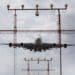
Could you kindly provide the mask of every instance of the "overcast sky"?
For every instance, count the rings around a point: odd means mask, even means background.
[[[75,5],[75,1],[73,0],[0,0],[0,29],[13,29],[14,21],[14,17],[13,19],[14,12],[8,11],[6,6],[9,4],[11,5],[11,8],[22,8],[20,7],[23,3],[24,4],[26,8],[35,8],[35,4],[38,3],[40,8],[43,7],[47,8],[51,6],[50,5],[52,2],[54,5],[54,7],[64,7],[64,4],[68,3],[68,10],[66,11],[61,11],[62,19],[62,29],[75,29],[75,11],[74,9]],[[57,12],[53,11],[39,11],[40,16],[36,17],[35,15],[35,11],[20,11],[22,12],[17,12],[17,25],[18,29],[57,29]],[[53,74],[51,75],[55,75],[57,74],[59,75],[59,49],[53,49],[49,51],[44,52],[42,51],[41,53],[37,52],[35,53],[25,49],[20,48],[17,48],[16,51],[16,75],[20,75],[22,74],[24,75],[25,73],[24,71],[20,71],[25,68],[26,64],[24,61],[24,59],[25,57],[29,59],[31,57],[35,58],[34,59],[38,58],[38,57],[42,59],[45,58],[50,59],[52,56],[53,60],[53,69],[55,69],[56,70],[52,72]],[[14,49],[7,46],[0,46],[0,75],[13,75],[13,59]],[[62,48],[63,68],[63,75],[75,75],[75,47],[69,47],[66,49]],[[54,33],[36,33],[18,33],[17,36],[17,42],[34,42],[37,37],[41,36],[43,42],[54,43],[58,42],[58,34]],[[75,44],[75,34],[68,34],[64,33],[66,34],[62,34],[62,43],[71,43]],[[13,41],[13,34],[0,34],[0,43],[8,43]],[[45,65],[40,63],[39,66],[43,65]],[[36,64],[35,68],[38,68]]]

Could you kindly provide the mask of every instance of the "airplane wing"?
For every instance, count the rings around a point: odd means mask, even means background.
[[[22,46],[23,48],[30,49],[30,50],[34,49],[34,44],[30,43],[24,43]]]
[[[21,48],[23,48],[28,49],[32,51],[32,50],[37,51],[45,50],[43,51],[45,51],[49,49],[49,50],[53,48],[61,48],[59,47],[67,48],[69,46],[75,46],[75,44],[61,44],[61,45],[54,43],[44,43],[41,45],[39,46],[41,47],[39,47],[32,43],[14,43],[16,44],[12,43],[0,43],[0,45],[8,45],[9,47],[18,48],[16,47]]]
[[[67,48],[69,46],[75,46],[75,44],[63,44],[59,45],[61,44],[51,43],[44,43],[43,46],[44,51],[45,49],[56,48],[61,48],[59,47]]]
[[[20,48],[24,48],[32,50],[34,48],[34,44],[30,43],[0,43],[0,45],[8,45],[9,47],[18,48],[16,47]]]
[[[71,46],[70,44],[62,44],[60,45],[60,44],[56,44],[56,43],[45,43],[43,44],[43,49],[60,48],[60,47],[67,48],[67,46]],[[73,46],[73,45],[72,46]]]
[[[49,43],[43,43],[42,47],[44,51],[45,50],[48,49],[53,48],[53,44]]]
[[[34,44],[30,43],[18,43],[12,44],[14,43],[9,43],[9,46],[12,47],[16,47],[17,48],[18,47],[28,49],[32,50],[34,48]]]

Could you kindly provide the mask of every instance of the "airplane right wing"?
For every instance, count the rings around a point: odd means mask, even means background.
[[[53,44],[49,43],[43,43],[42,47],[44,50],[53,48]]]
[[[75,44],[63,44],[59,45],[61,44],[51,43],[53,44],[49,43],[45,43],[44,42],[43,47],[44,50],[54,48],[61,48],[59,47],[67,48],[69,46],[75,46]]]

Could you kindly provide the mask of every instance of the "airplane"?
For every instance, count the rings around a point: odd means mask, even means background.
[[[49,50],[53,48],[61,48],[59,47],[63,48],[67,48],[69,46],[75,46],[75,44],[62,44],[50,43],[43,43],[41,38],[37,38],[35,41],[35,43],[12,43],[0,44],[3,45],[9,45],[7,46],[15,48],[19,47],[20,48],[21,47],[26,49],[30,49],[31,52],[32,50],[36,52],[37,51],[41,52],[43,50],[44,51]]]

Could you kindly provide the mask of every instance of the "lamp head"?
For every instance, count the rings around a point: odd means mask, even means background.
[[[65,9],[69,8],[68,7],[68,4],[65,4]]]
[[[11,5],[7,5],[7,9],[9,10],[10,6]]]
[[[24,5],[21,5],[21,8],[24,9]]]
[[[53,9],[53,4],[50,5],[51,9]]]

